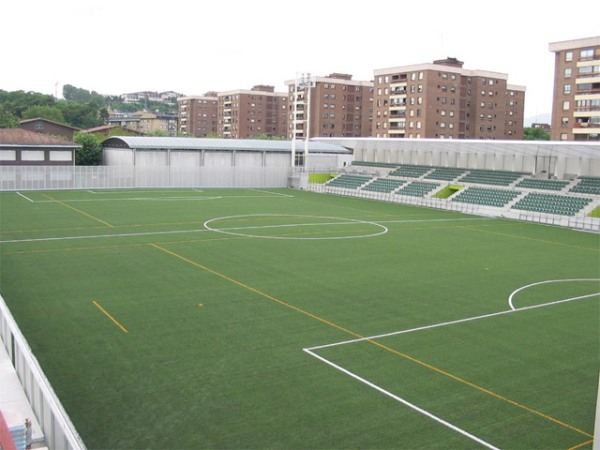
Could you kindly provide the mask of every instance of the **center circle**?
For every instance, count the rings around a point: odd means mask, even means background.
[[[362,238],[378,236],[387,233],[387,227],[375,222],[361,220],[327,216],[272,214],[249,214],[220,217],[207,220],[203,225],[207,230],[230,235],[268,239],[303,240],[321,240]],[[282,233],[277,234],[277,230],[286,230]],[[355,228],[356,233],[348,232]],[[311,236],[299,236],[299,234],[306,234]],[[218,222],[222,227],[215,227]],[[301,233],[297,231],[301,229],[305,229]],[[366,231],[371,227],[373,231]],[[276,230],[274,234],[265,234],[274,232]]]

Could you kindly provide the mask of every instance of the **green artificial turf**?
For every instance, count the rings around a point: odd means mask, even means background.
[[[600,258],[598,235],[559,228],[372,201],[289,190],[180,190],[30,192],[1,194],[0,291],[83,440],[89,448],[473,448],[484,445],[474,439],[502,448],[591,448],[598,381],[599,296]]]

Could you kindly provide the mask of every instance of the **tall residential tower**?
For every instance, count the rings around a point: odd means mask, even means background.
[[[559,42],[549,44],[549,50],[555,53],[555,65],[551,136],[551,140],[588,141],[600,141],[600,36]]]
[[[375,137],[396,138],[483,139],[523,139],[523,126],[525,87],[507,84],[507,74],[488,71],[463,69],[463,63],[455,58],[449,58],[431,63],[374,70],[374,110],[371,135]]]

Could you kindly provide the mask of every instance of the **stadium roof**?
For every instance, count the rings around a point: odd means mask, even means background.
[[[540,156],[567,156],[571,158],[585,158],[600,159],[600,142],[548,141],[520,140],[489,140],[411,139],[369,138],[316,138],[321,142],[339,145],[353,150],[374,149],[394,149],[450,153],[483,153],[487,152],[496,154]]]
[[[202,150],[222,151],[279,152],[292,153],[292,140],[236,139],[198,138],[176,137],[150,137],[128,136],[114,136],[103,141],[102,145],[106,148],[124,148],[140,150],[151,150],[166,149],[187,151]],[[345,154],[352,154],[350,150],[337,144],[314,141],[309,141],[309,152],[314,153]],[[304,141],[296,141],[296,153],[304,153]]]

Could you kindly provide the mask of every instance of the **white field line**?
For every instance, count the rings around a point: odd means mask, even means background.
[[[596,296],[600,296],[600,292],[592,294],[581,296],[515,309],[511,309],[494,313],[419,327],[378,335],[317,346],[302,349],[308,354],[341,372],[362,383],[424,415],[441,424],[491,449],[497,449],[493,445],[440,418],[396,395],[367,380],[315,353],[316,350],[357,343],[367,341],[371,341],[387,337],[419,331],[453,325],[492,317],[545,307],[563,303]],[[532,285],[542,284],[545,282],[539,282]]]
[[[164,190],[148,189],[146,190],[142,189],[137,190],[87,190],[85,191],[95,195],[106,195],[117,194],[142,193],[146,192],[151,193],[159,193],[164,192],[169,193],[173,193],[174,191],[179,192],[202,192],[204,191],[194,189],[170,190]]]
[[[16,192],[17,194],[18,195],[27,200],[30,202],[35,203],[32,199],[26,196],[20,192]]]
[[[288,224],[267,226],[234,227],[219,229],[208,228],[202,229],[163,231],[136,233],[129,233],[94,235],[69,236],[61,237],[35,238],[6,240],[0,240],[0,244],[53,241],[70,240],[105,238],[120,237],[132,237],[158,235],[192,233],[208,231],[219,232],[225,234],[247,237],[264,237],[250,234],[237,233],[234,231],[250,230],[254,229],[299,226],[337,225],[372,224],[380,227],[384,230],[377,234],[367,236],[370,237],[383,234],[389,230],[378,222],[366,222],[355,220],[348,222],[323,223]],[[365,236],[346,236],[345,239],[367,237]],[[466,220],[464,219],[438,219],[444,221],[451,220]],[[273,237],[279,239],[295,239],[287,237]],[[44,203],[53,201],[39,201],[33,203]],[[341,239],[339,238],[329,238],[326,237],[317,239]],[[112,201],[110,200],[94,200],[97,201]],[[395,221],[385,221],[385,223],[393,222]],[[80,200],[83,201],[95,201],[93,200]],[[437,218],[430,221],[438,221]],[[309,238],[299,238],[303,240]],[[474,219],[465,219],[469,221]],[[418,223],[423,220],[417,220]]]
[[[294,198],[294,196],[293,195],[280,193],[267,191],[268,190],[256,189],[251,189],[256,192],[260,192],[275,196],[277,196],[287,198]]]
[[[107,202],[130,201],[161,201],[184,200],[190,201],[207,200],[211,200],[220,199],[223,197],[217,196],[211,197],[203,196],[201,197],[139,197],[117,198],[105,198],[85,199],[81,199],[61,200],[60,203],[74,203],[97,202]],[[58,200],[39,200],[34,203],[54,203],[58,202]]]
[[[561,279],[557,280],[549,280],[533,283],[522,287],[512,292],[509,297],[508,300],[509,305],[512,310],[518,309],[513,306],[513,299],[516,294],[528,288],[540,285],[552,283],[565,282],[596,281],[600,281],[600,279]],[[587,296],[583,296],[580,298],[584,298]],[[591,295],[597,295],[596,293]]]
[[[420,331],[454,325],[483,319],[535,309],[569,302],[582,299],[600,296],[600,292],[591,294],[569,298],[545,303],[523,307],[516,309],[510,309],[488,314],[450,321],[434,324],[377,335],[333,343],[308,348],[305,350],[316,350],[368,341],[376,340],[388,337]]]
[[[309,349],[302,349],[308,354],[341,372],[394,400],[433,420],[446,427],[457,432],[462,435],[490,449],[496,449],[498,448],[472,434],[417,406],[369,381],[330,361],[323,357],[316,354]]]
[[[35,238],[28,239],[8,240],[0,241],[0,244],[17,243],[33,242],[56,241],[68,240],[89,239],[103,238],[126,237],[134,237],[158,235],[180,234],[205,232],[210,231],[205,229],[194,229],[190,230],[178,230],[149,232],[129,233],[114,234],[94,235],[71,236],[61,237]]]
[[[60,200],[60,202],[65,203],[97,202],[133,201],[169,201],[176,200],[191,201],[214,200],[220,199],[223,200],[231,198],[293,198],[290,196],[285,196],[271,192],[272,195],[264,195],[218,196],[207,196],[185,197],[180,196],[166,197],[138,197],[116,198],[104,198],[82,199],[72,199]],[[38,203],[55,203],[59,200],[40,200],[31,202]],[[98,196],[100,193],[96,193]]]

